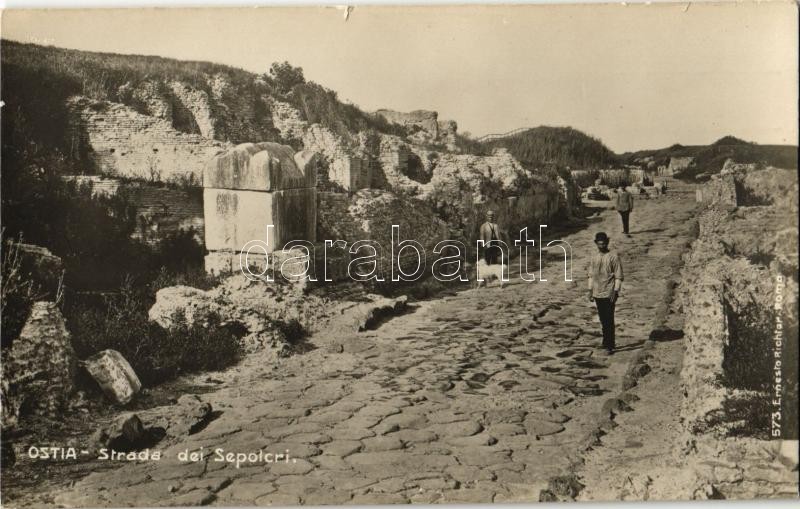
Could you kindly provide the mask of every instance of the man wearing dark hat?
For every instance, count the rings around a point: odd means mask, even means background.
[[[592,257],[588,265],[588,299],[595,302],[601,323],[603,336],[603,346],[609,355],[614,353],[615,345],[614,316],[615,306],[623,280],[623,269],[618,253],[609,250],[609,238],[605,232],[597,232],[594,240],[598,250]]]

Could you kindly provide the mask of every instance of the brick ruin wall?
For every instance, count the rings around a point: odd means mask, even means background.
[[[290,104],[270,98],[269,105],[273,124],[284,139],[301,141],[304,148],[317,152],[324,158],[318,174],[318,185],[322,190],[339,191],[354,191],[371,187],[373,183],[372,168],[369,155],[365,152],[363,143],[356,141],[348,142],[325,127],[318,124],[309,124],[302,117],[299,111]]]
[[[121,192],[125,194],[136,211],[137,225],[132,237],[153,246],[165,239],[183,232],[192,231],[194,240],[202,247],[204,236],[203,203],[200,189],[183,189],[156,183],[148,183],[96,176],[67,176],[66,180],[74,181],[79,185],[90,185],[94,195],[112,196]]]
[[[71,116],[68,134],[73,149],[81,159],[87,161],[95,167],[89,169],[104,175],[161,182],[180,182],[200,184],[202,180],[202,169],[207,160],[226,147],[226,143],[206,138],[198,134],[189,134],[175,130],[169,120],[142,114],[123,104],[89,100],[85,98],[74,98],[68,104]]]

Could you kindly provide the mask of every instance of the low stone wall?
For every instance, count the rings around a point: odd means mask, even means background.
[[[625,169],[608,169],[586,170],[572,170],[571,175],[574,181],[583,188],[593,186],[598,179],[602,184],[614,187],[621,185],[628,186],[634,183],[643,181],[646,176],[645,170],[623,168]]]
[[[733,207],[737,207],[737,187],[734,175],[724,175],[722,176],[715,176],[706,184],[697,188],[696,193],[696,199],[698,203],[703,203],[712,206]]]
[[[516,238],[520,229],[527,227],[532,231],[538,231],[539,224],[550,224],[553,220],[566,219],[569,215],[562,207],[561,191],[557,183],[528,171],[507,152],[500,150],[489,156],[442,154],[436,164],[430,182],[420,187],[422,195],[448,224],[461,232],[461,236],[473,245],[488,210],[494,210],[496,222],[508,231],[512,238]]]
[[[699,188],[698,195],[707,206],[699,215],[699,236],[686,256],[679,293],[685,318],[684,331],[685,349],[681,377],[685,397],[681,412],[687,441],[694,453],[687,458],[690,467],[724,497],[748,498],[796,495],[798,476],[779,462],[780,440],[775,440],[772,412],[781,409],[781,425],[776,429],[782,439],[797,439],[797,390],[798,316],[797,244],[784,239],[788,231],[797,232],[797,217],[789,207],[776,205],[736,206],[736,196],[771,189],[769,203],[791,202],[793,185],[776,184],[774,172],[754,172],[743,176],[725,175]],[[775,397],[784,402],[779,408],[774,406]],[[791,361],[777,365],[776,360]]]

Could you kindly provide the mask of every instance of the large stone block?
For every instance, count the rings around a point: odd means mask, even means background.
[[[250,241],[257,240],[264,242],[273,250],[281,247],[290,240],[315,240],[316,220],[316,197],[314,188],[288,189],[269,193],[265,192],[206,188],[204,192],[204,207],[206,248],[210,251],[226,250],[238,252]],[[270,224],[275,226],[267,233]]]
[[[21,412],[55,418],[61,415],[75,389],[74,384],[77,362],[64,319],[55,303],[40,301],[33,304],[29,317],[19,337],[15,341],[10,351],[4,353],[2,369],[3,387],[2,395],[3,427],[7,429],[14,426]]]
[[[268,191],[313,187],[317,181],[311,154],[300,153],[296,162],[294,151],[291,147],[270,142],[241,144],[215,156],[207,164],[204,171],[203,184],[205,188]],[[298,165],[298,161],[303,165],[302,170]],[[303,172],[310,167],[311,171]]]

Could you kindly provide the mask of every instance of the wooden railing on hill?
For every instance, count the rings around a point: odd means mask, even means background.
[[[530,129],[530,127],[521,127],[523,128],[518,128],[508,132],[500,134],[489,134],[476,139],[475,141],[482,142],[508,137]]]

